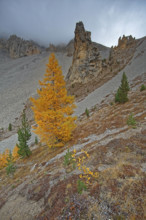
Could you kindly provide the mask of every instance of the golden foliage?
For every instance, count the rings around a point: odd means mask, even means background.
[[[68,141],[71,139],[72,131],[74,130],[76,117],[72,117],[73,111],[75,107],[74,102],[74,96],[67,96],[67,91],[65,87],[65,82],[64,77],[62,73],[61,67],[59,66],[54,54],[51,54],[47,67],[45,76],[43,80],[39,82],[41,89],[38,89],[37,92],[39,96],[37,99],[31,98],[33,105],[32,109],[34,112],[35,120],[37,124],[37,127],[34,127],[34,132],[40,136],[40,141],[46,143],[49,147],[56,146],[60,147],[64,145]]]
[[[3,169],[1,168],[6,167],[8,162],[7,159],[8,158],[10,153],[9,149],[7,149],[2,153],[0,153],[0,169]],[[18,148],[16,145],[13,150],[12,155],[15,162],[19,156],[18,153]]]
[[[16,145],[13,150],[12,155],[15,161],[19,156],[18,151],[20,149],[16,146],[18,145]]]
[[[98,177],[98,172],[93,172],[85,165],[84,165],[88,157],[89,159],[90,155],[86,152],[88,151],[80,150],[82,151],[84,155],[75,159],[77,163],[77,166],[80,172],[81,170],[82,174],[79,175],[80,179],[82,179],[86,182],[85,183],[90,185],[91,183],[92,185],[92,179],[95,179],[95,181]],[[76,152],[76,150],[74,150],[73,158],[75,158]]]
[[[0,155],[0,169],[6,166],[7,162],[7,159],[9,155],[9,150],[7,149],[2,153]]]

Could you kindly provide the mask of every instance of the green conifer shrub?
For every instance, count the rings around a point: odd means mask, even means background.
[[[141,91],[142,91],[146,90],[146,86],[143,84],[142,83],[140,90]]]
[[[85,112],[86,116],[89,117],[89,111],[86,107]]]
[[[20,129],[19,127],[18,134],[18,138],[19,144],[17,144],[18,149],[19,147],[18,153],[21,157],[22,158],[29,157],[31,154],[31,150],[29,148],[28,143],[27,143],[31,136],[30,127],[27,120],[25,112],[23,112],[22,119],[22,125]]]
[[[6,171],[7,175],[14,175],[14,174],[16,170],[16,168],[14,164],[14,159],[12,155],[11,150],[7,159],[7,164]]]
[[[115,95],[115,102],[120,102],[119,93],[120,93],[120,89],[118,89]]]
[[[87,187],[85,183],[79,179],[78,178],[77,185],[77,190],[79,194],[82,194],[82,192],[87,190]]]
[[[115,95],[115,102],[124,103],[128,101],[128,97],[127,97],[129,89],[130,91],[129,85],[126,74],[125,73],[124,71],[122,78],[120,87],[118,89],[116,94]]]
[[[135,127],[136,125],[136,120],[134,119],[134,115],[131,113],[128,118],[127,121],[127,125],[132,126],[134,127],[132,128],[137,128]]]
[[[12,131],[12,125],[13,124],[9,123],[8,130],[11,131]]]

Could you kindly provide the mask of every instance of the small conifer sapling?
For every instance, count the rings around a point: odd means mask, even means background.
[[[142,91],[146,90],[146,87],[143,83],[140,88],[140,91]]]
[[[16,170],[16,168],[14,164],[15,162],[12,154],[10,150],[9,155],[7,158],[7,162],[6,167],[7,165],[6,170],[7,175],[14,175],[14,174]]]
[[[27,143],[31,136],[30,126],[29,126],[26,116],[25,112],[24,110],[22,117],[22,125],[20,129],[19,127],[18,134],[18,139],[19,143],[17,145],[18,149],[19,147],[18,153],[21,157],[22,158],[29,157],[31,155],[31,151],[28,145],[28,143]]]
[[[124,72],[123,74],[120,87],[119,87],[115,96],[115,102],[124,103],[128,101],[128,96],[127,96],[128,94],[129,89],[130,91],[129,85],[126,74]]]
[[[85,112],[86,116],[89,117],[89,111],[86,107]]]
[[[11,131],[12,131],[12,125],[13,124],[9,123],[8,130]]]

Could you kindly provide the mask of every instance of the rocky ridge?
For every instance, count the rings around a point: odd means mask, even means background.
[[[136,47],[139,45],[140,41],[135,39],[131,36],[126,37],[124,36],[119,38],[118,45],[114,47],[109,48],[91,41],[91,32],[86,31],[82,22],[76,24],[74,43],[74,49],[72,65],[70,68],[66,78],[68,86],[70,93],[80,98],[84,97],[89,93],[93,91],[100,86],[106,82],[114,76],[121,70],[125,67],[132,58],[134,54]]]
[[[11,58],[17,58],[32,55],[36,54],[40,54],[41,50],[40,46],[38,46],[35,42],[26,40],[21,39],[23,38],[18,37],[15,35],[11,35],[8,40],[2,39],[0,39],[0,49],[7,53]]]

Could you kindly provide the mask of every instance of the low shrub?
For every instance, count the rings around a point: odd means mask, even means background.
[[[72,152],[68,151],[70,150],[68,149],[64,157],[64,164],[65,166],[69,166],[71,163],[74,169],[76,167],[76,163],[74,157],[74,156],[73,152],[74,152],[75,153],[76,152],[74,149],[74,151]]]
[[[12,131],[12,125],[13,124],[9,123],[8,130],[11,131]]]
[[[37,146],[38,143],[38,139],[36,135],[35,137],[35,143]]]
[[[136,120],[134,118],[133,114],[131,113],[128,118],[127,121],[127,125],[132,126],[133,126],[134,129],[136,125]]]
[[[142,83],[140,90],[141,91],[142,91],[146,90],[146,86],[143,84]]]
[[[78,178],[77,185],[77,190],[79,194],[82,194],[83,190],[86,191],[87,189],[87,187],[85,183],[79,179]]]
[[[88,118],[89,116],[89,111],[86,107],[85,113]]]
[[[7,157],[7,162],[6,166],[7,164],[6,171],[7,175],[14,175],[14,174],[16,170],[16,168],[14,164],[14,159],[11,152],[10,151],[8,158]]]
[[[31,132],[30,127],[28,123],[28,121],[26,117],[25,111],[23,111],[22,118],[22,126],[19,128],[17,134],[18,132],[18,139],[19,143],[17,145],[18,149],[19,147],[18,154],[19,154],[21,158],[29,157],[31,155],[31,151],[28,145],[28,143],[27,143],[31,136]]]
[[[123,74],[120,87],[118,89],[116,94],[115,95],[115,102],[124,103],[128,101],[128,97],[127,97],[129,89],[130,91],[129,85],[126,74],[124,72]]]

